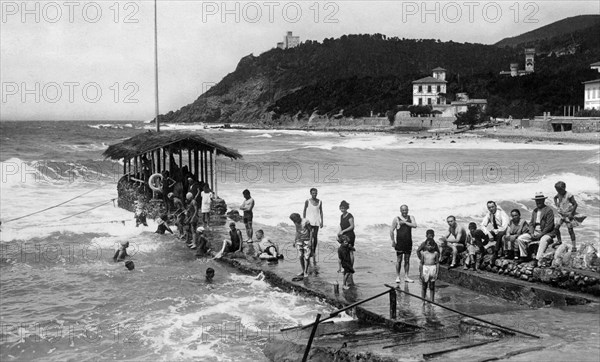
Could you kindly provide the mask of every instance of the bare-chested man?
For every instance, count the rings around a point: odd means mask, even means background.
[[[452,261],[450,267],[451,268],[457,267],[456,266],[458,254],[463,252],[465,249],[465,244],[467,236],[467,232],[465,228],[457,223],[454,216],[451,215],[447,217],[447,222],[449,226],[447,234],[439,239],[443,246],[449,246],[452,250]]]

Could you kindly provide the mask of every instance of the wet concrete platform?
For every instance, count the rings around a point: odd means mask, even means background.
[[[452,276],[446,272],[446,277],[436,283],[436,302],[456,310],[511,328],[538,335],[540,340],[518,334],[506,334],[490,326],[474,327],[460,315],[399,292],[396,298],[397,318],[390,318],[390,300],[387,294],[352,309],[350,313],[359,319],[349,321],[333,317],[334,323],[325,323],[318,328],[311,350],[311,361],[347,360],[376,361],[468,360],[483,361],[495,358],[523,361],[541,358],[550,361],[560,360],[597,361],[600,353],[600,304],[592,300],[586,305],[558,308],[543,308],[537,309],[498,297],[486,295],[448,282]],[[301,281],[291,281],[300,271],[298,257],[290,241],[289,245],[280,245],[280,250],[286,258],[277,262],[266,262],[252,257],[252,244],[245,248],[245,258],[223,257],[222,261],[245,273],[256,275],[263,271],[268,282],[284,290],[316,297],[338,308],[343,307],[389,290],[384,284],[390,284],[415,295],[421,295],[421,284],[418,278],[418,269],[414,261],[410,277],[415,283],[394,283],[395,272],[392,264],[385,260],[377,263],[368,258],[356,258],[354,278],[356,285],[348,290],[341,289],[341,274],[337,274],[337,244],[321,242],[317,266],[310,267],[310,276]],[[298,329],[283,332],[264,348],[265,356],[274,361],[296,361],[301,359],[312,328]],[[269,238],[276,240],[290,240],[291,230],[263,227]],[[215,228],[208,235],[211,240],[223,240],[227,235],[225,228]],[[435,355],[427,355],[435,352],[489,341],[477,347]],[[340,285],[339,294],[335,294],[333,284],[337,281]],[[222,242],[213,242],[213,250],[219,250]]]

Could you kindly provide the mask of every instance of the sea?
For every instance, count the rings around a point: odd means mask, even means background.
[[[148,220],[148,226],[136,227],[132,213],[116,207],[116,185],[123,172],[123,164],[101,156],[107,147],[155,127],[143,122],[52,121],[0,122],[0,218],[1,224],[0,239],[0,360],[5,361],[41,360],[45,361],[136,360],[267,361],[262,349],[272,336],[285,326],[310,323],[318,313],[327,314],[335,309],[319,299],[289,293],[209,259],[196,260],[183,244],[170,235],[155,235],[156,221]],[[289,215],[302,210],[311,188],[316,187],[323,204],[324,224],[319,239],[332,243],[338,231],[341,200],[347,201],[356,223],[356,259],[393,275],[393,253],[390,246],[389,226],[404,203],[418,224],[413,239],[425,239],[425,230],[432,229],[440,236],[447,228],[446,217],[453,214],[461,224],[480,222],[486,211],[486,201],[493,200],[506,212],[517,208],[528,221],[535,204],[532,199],[538,191],[552,199],[556,181],[564,181],[587,219],[576,229],[578,245],[591,243],[600,251],[600,145],[548,142],[513,143],[465,135],[364,133],[226,128],[200,125],[161,125],[164,132],[175,130],[197,132],[243,154],[239,161],[218,157],[213,188],[231,209],[239,209],[244,188],[250,190],[255,201],[254,222],[290,233],[288,240],[277,240],[280,245],[293,243],[293,231]],[[130,252],[137,268],[131,272],[112,260],[113,252],[123,240],[131,243]],[[217,272],[212,284],[205,281],[204,272],[210,266]]]

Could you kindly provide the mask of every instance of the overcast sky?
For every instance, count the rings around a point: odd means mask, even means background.
[[[249,54],[259,55],[275,46],[289,30],[304,40],[317,40],[349,34],[381,33],[391,37],[430,38],[448,41],[492,44],[506,37],[515,36],[567,17],[584,14],[600,14],[599,1],[417,1],[266,1],[244,2],[230,1],[158,0],[159,105],[161,114],[177,109],[192,102],[209,87],[234,70],[240,58]],[[1,8],[0,31],[0,79],[2,94],[0,116],[1,120],[28,120],[33,119],[56,120],[149,120],[154,116],[154,0],[38,1],[0,1]]]

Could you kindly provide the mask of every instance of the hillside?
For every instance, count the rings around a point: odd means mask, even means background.
[[[533,43],[575,32],[600,24],[600,15],[582,15],[578,16],[567,18],[550,24],[526,33],[513,37],[503,39],[494,45],[501,47],[509,46],[514,48],[529,43]]]
[[[490,111],[497,116],[529,117],[547,111],[560,114],[562,105],[577,105],[583,102],[583,81],[596,78],[598,73],[589,69],[589,64],[600,60],[600,43],[595,34],[600,34],[600,23],[581,30],[524,44],[537,48],[562,49],[575,42],[577,46],[570,51],[539,52],[536,58],[536,72],[529,76],[514,78],[499,75],[500,70],[508,70],[510,62],[519,62],[522,70],[524,60],[523,49],[490,45],[392,38],[380,34],[368,35],[345,35],[338,39],[326,39],[322,42],[308,41],[291,50],[272,49],[258,56],[249,55],[241,59],[235,70],[191,104],[162,116],[160,121],[167,122],[280,123],[292,120],[307,119],[312,113],[361,117],[372,113],[385,114],[399,105],[412,103],[412,81],[430,75],[433,68],[440,66],[447,69],[448,90],[447,98],[451,100],[456,92],[468,92],[472,98],[488,98]]]

